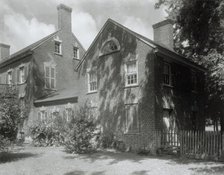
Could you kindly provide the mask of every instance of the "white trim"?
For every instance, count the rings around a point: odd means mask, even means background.
[[[62,55],[62,40],[60,40],[58,36],[55,38],[54,39],[54,53],[60,55]],[[56,49],[56,43],[59,43],[59,52],[56,52],[55,47]]]
[[[73,58],[79,60],[80,60],[79,49],[77,46],[73,46]],[[75,47],[77,50],[77,57],[74,56],[74,51]]]
[[[97,73],[96,69],[93,68],[93,69],[88,68],[87,71],[87,81],[88,89],[88,93],[93,93],[97,92],[98,88],[98,86]],[[94,90],[90,90],[90,82],[91,84],[90,79],[90,74],[92,73],[96,74],[96,89]]]
[[[56,89],[56,64],[49,64],[45,63],[47,64],[44,63],[44,73],[45,87],[47,89]],[[49,69],[49,77],[46,76],[46,72],[47,74],[46,70],[47,66]],[[46,86],[47,82],[46,84],[46,79],[49,79],[49,87]],[[54,87],[52,88],[51,80],[54,79]],[[54,69],[54,76],[53,77],[51,76],[52,72],[51,73],[52,70],[50,69]]]
[[[139,82],[138,77],[139,79],[138,72],[138,60],[136,59],[134,60],[130,60],[126,62],[124,66],[125,74],[125,87],[139,86],[138,85],[138,80]],[[127,69],[127,65],[132,63],[135,63],[136,65],[136,77],[137,75],[136,79],[136,83],[130,84],[128,84],[127,75],[128,77]]]

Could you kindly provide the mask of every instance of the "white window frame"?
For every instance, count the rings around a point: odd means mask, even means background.
[[[47,120],[48,116],[48,112],[44,110],[42,111],[38,111],[38,120],[40,120],[42,122]]]
[[[93,70],[87,69],[87,79],[88,89],[88,93],[90,93],[97,92],[98,88],[98,86],[97,73],[96,69],[91,69]],[[91,81],[90,83],[90,74],[92,74],[92,73],[96,74],[96,80],[95,81]],[[96,83],[96,89],[93,89],[92,91],[91,87],[91,83]]]
[[[25,67],[26,66],[22,65],[20,66],[19,67],[19,84],[21,84],[25,82]],[[21,73],[21,68],[23,68],[23,70]],[[23,72],[23,76],[22,74]],[[18,75],[17,74],[17,76],[18,76]]]
[[[126,135],[128,133],[138,133],[140,129],[139,120],[139,116],[138,103],[134,103],[132,104],[126,104],[125,107],[125,131]],[[136,125],[136,129],[133,129],[134,123],[133,124],[134,116],[132,119],[132,123],[129,122],[131,121],[129,121],[131,117],[132,116],[128,116],[130,113],[131,112],[127,110],[132,110],[131,107],[136,108],[137,108],[136,111],[136,123],[137,121]]]
[[[45,77],[44,75],[45,81],[45,88],[48,89],[56,89],[56,65],[44,65],[44,73]],[[47,72],[46,69],[49,68],[49,76],[47,76]],[[52,76],[52,69],[54,69],[54,76]],[[49,79],[49,87],[47,87],[47,82]],[[52,87],[52,84],[52,80],[54,80],[54,83]]]
[[[164,61],[163,64],[162,74],[163,80],[162,78],[163,84],[163,85],[167,86],[171,86],[172,87],[173,86],[172,81],[172,69],[171,71],[172,68],[170,63]],[[168,70],[169,68],[168,73],[168,74],[165,74],[164,69],[165,64],[167,67],[168,65]],[[170,82],[166,83],[164,79],[165,77],[165,75],[168,75],[168,81]]]
[[[57,54],[62,55],[62,41],[57,38],[58,39],[54,39],[54,53]],[[56,44],[59,44],[58,49],[56,49]]]
[[[7,83],[8,85],[12,85],[13,84],[12,79],[12,75],[13,77],[12,73],[13,75],[13,70],[11,69],[7,71]],[[9,76],[10,74],[11,76]],[[10,77],[10,78],[9,79],[9,77]]]
[[[125,63],[125,87],[137,86],[138,84],[138,61],[136,60],[132,60]],[[130,73],[128,73],[128,64],[132,64],[133,62],[136,66],[136,72]],[[128,81],[128,77],[131,76],[135,75],[136,73],[136,82],[132,83],[129,83]]]
[[[75,46],[73,46],[73,58],[75,59],[79,59],[77,60],[81,59],[79,57],[79,48]],[[76,52],[77,56],[75,58],[75,56],[74,52],[75,54],[74,50],[76,49]]]

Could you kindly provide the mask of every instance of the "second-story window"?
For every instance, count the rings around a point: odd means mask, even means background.
[[[126,70],[125,81],[125,85],[128,86],[137,85],[138,83],[138,76],[137,61],[135,60],[131,61],[126,63]]]
[[[45,87],[49,89],[55,89],[56,87],[56,73],[55,68],[56,70],[55,66],[45,66]]]
[[[7,84],[12,85],[12,71],[11,70],[7,72]]]
[[[88,92],[96,92],[97,90],[97,72],[95,71],[88,71]]]
[[[19,83],[24,83],[25,81],[25,70],[24,66],[21,66],[19,69]]]
[[[62,54],[61,43],[60,41],[55,41],[55,53],[60,54]]]
[[[163,84],[166,85],[167,85],[171,86],[172,84],[172,78],[171,69],[171,65],[168,63],[164,62],[163,65]]]
[[[78,47],[73,47],[73,55],[74,59],[79,59],[79,51]]]

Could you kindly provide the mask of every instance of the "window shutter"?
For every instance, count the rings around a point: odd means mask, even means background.
[[[15,75],[16,77],[16,70],[12,70],[12,84],[13,84],[17,81],[14,79],[16,79]]]
[[[24,67],[24,76],[25,82],[26,82],[28,74],[28,65],[27,65],[25,66]]]
[[[8,84],[8,72],[6,75],[6,84]]]
[[[15,71],[17,71],[17,82],[19,85],[20,81],[20,72],[19,68]]]

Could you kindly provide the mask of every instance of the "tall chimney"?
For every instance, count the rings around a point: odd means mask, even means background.
[[[173,50],[173,44],[174,46],[173,37],[173,21],[170,19],[166,19],[166,20],[159,22],[153,25],[154,33],[154,41],[157,42],[157,43],[165,46],[172,50]]]
[[[10,53],[10,46],[2,43],[0,43],[0,62],[7,57],[9,57]]]
[[[72,31],[72,27],[71,18],[72,8],[69,7],[63,4],[61,4],[57,6],[58,14],[58,27],[59,31],[61,28],[61,30],[70,32]]]

